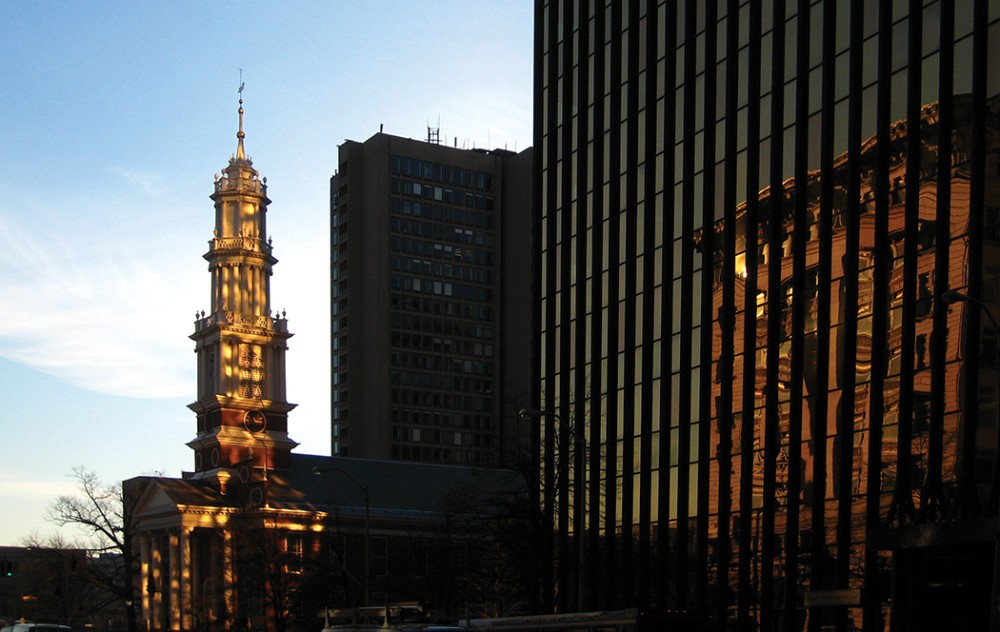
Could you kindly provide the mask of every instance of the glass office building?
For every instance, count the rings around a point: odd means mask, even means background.
[[[555,608],[592,610],[640,606],[686,611],[716,629],[803,630],[984,629],[998,606],[994,581],[1000,480],[997,467],[1000,311],[1000,3],[986,0],[581,2],[536,1],[536,173],[538,185],[539,391],[543,472],[552,492],[542,495],[555,531],[552,585]]]

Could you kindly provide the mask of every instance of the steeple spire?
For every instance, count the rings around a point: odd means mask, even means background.
[[[239,107],[238,111],[239,117],[239,128],[237,133],[238,145],[236,155],[236,160],[246,160],[246,156],[244,146],[244,140],[245,134],[243,128],[243,116],[244,112],[243,105],[242,93],[244,89],[244,83],[242,80],[242,70],[240,69],[241,84],[238,90],[239,98]]]
[[[251,460],[261,473],[290,468],[290,452],[297,444],[287,434],[288,412],[296,406],[286,400],[285,355],[289,334],[285,315],[272,313],[270,305],[270,286],[273,267],[276,263],[267,231],[267,185],[244,152],[242,81],[239,90],[239,124],[237,153],[214,181],[213,199],[215,224],[206,258],[211,278],[210,310],[198,314],[192,336],[198,357],[198,399],[189,406],[198,416],[198,435],[188,444],[195,452],[195,478],[216,479],[220,484]]]

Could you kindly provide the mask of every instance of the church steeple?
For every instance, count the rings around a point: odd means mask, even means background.
[[[236,467],[251,466],[263,470],[286,468],[295,444],[287,435],[287,413],[296,406],[285,401],[285,353],[290,335],[284,314],[272,313],[270,305],[270,279],[277,260],[273,257],[271,241],[267,234],[266,214],[268,205],[266,178],[261,178],[244,149],[242,84],[240,85],[238,149],[214,184],[215,228],[205,257],[211,277],[210,310],[196,315],[194,339],[198,358],[198,399],[188,406],[198,415],[198,434],[188,445],[195,451],[195,477],[216,477],[224,481]]]
[[[237,133],[238,143],[236,155],[236,160],[246,160],[244,145],[244,140],[245,134],[243,128],[243,118],[244,112],[243,105],[242,92],[244,85],[241,81],[241,85],[239,91],[240,95],[238,112],[239,116],[239,128]]]

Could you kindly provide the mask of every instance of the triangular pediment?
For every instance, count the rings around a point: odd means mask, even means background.
[[[207,482],[198,480],[167,478],[141,478],[125,481],[134,491],[133,496],[138,498],[133,507],[132,514],[135,524],[142,530],[175,526],[199,520],[193,516],[221,515],[229,514],[233,507],[233,500],[222,496]]]
[[[149,517],[156,516],[163,516],[164,514],[179,513],[178,503],[172,498],[159,478],[140,478],[126,481],[126,486],[134,485],[140,489],[137,499],[132,508],[133,519],[140,522]]]
[[[135,512],[136,517],[148,514],[155,514],[179,510],[177,505],[160,485],[155,483],[150,486],[137,506]]]

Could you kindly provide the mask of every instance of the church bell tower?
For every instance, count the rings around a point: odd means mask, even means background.
[[[234,474],[246,479],[254,469],[266,476],[268,470],[289,468],[291,450],[297,445],[287,434],[287,415],[296,405],[286,402],[285,355],[289,334],[285,315],[270,312],[270,280],[275,263],[266,224],[267,196],[266,178],[260,178],[244,148],[242,85],[240,86],[238,147],[221,176],[216,173],[214,187],[215,229],[205,257],[211,277],[211,310],[196,315],[194,339],[198,371],[198,397],[189,407],[197,414],[197,437],[187,444],[195,451],[195,478],[215,480],[222,488]]]

